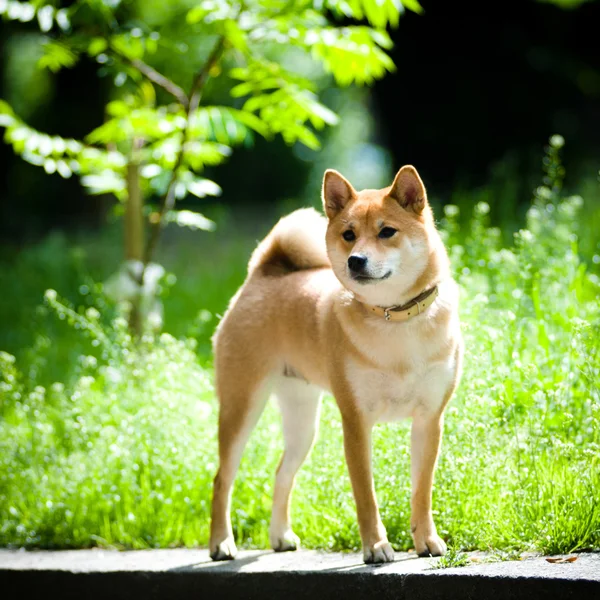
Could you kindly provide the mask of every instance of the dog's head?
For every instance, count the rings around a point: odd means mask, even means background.
[[[390,187],[379,190],[356,191],[346,179],[336,171],[330,169],[325,173],[322,193],[325,212],[329,220],[326,238],[328,255],[334,272],[342,284],[368,304],[393,305],[415,284],[428,268],[434,246],[439,242],[423,182],[413,166],[404,166],[399,171]]]

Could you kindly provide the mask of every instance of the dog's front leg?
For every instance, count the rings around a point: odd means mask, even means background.
[[[372,426],[359,415],[355,413],[351,415],[342,416],[344,437],[345,454],[350,476],[357,509],[357,514],[363,548],[364,562],[369,563],[379,563],[390,562],[394,560],[394,552],[387,539],[386,531],[380,518],[373,480],[371,457],[371,432]]]
[[[411,435],[411,464],[412,486],[411,511],[411,529],[416,551],[421,556],[440,556],[446,553],[446,543],[438,536],[432,515],[432,489],[434,472],[440,445],[443,423],[443,415],[435,415],[416,415],[413,419]]]

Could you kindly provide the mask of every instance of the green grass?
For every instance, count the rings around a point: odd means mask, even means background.
[[[431,569],[443,569],[461,567],[469,565],[471,561],[468,555],[453,547],[448,547],[446,554],[438,559],[432,562]]]
[[[55,238],[4,263],[0,273],[2,344],[12,354],[0,354],[0,545],[64,548],[98,545],[135,548],[207,545],[211,486],[216,468],[216,403],[211,378],[209,339],[219,314],[243,278],[249,251],[268,225],[266,221],[241,233],[224,224],[217,234],[167,241],[163,261],[178,278],[164,293],[167,333],[134,348],[118,309],[105,303],[99,285],[117,259],[113,235],[80,240],[75,251],[65,239]],[[578,239],[590,239],[591,206],[547,188],[539,193],[513,246],[503,247],[499,231],[489,226],[487,204],[478,203],[469,225],[460,227],[456,208],[447,207],[441,223],[461,289],[461,312],[466,348],[464,377],[447,411],[445,437],[433,496],[438,530],[457,552],[478,549],[507,553],[534,550],[551,553],[600,548],[600,286],[591,255],[581,255]],[[331,549],[359,548],[355,511],[342,450],[341,423],[334,400],[325,399],[318,442],[299,476],[293,503],[293,522],[304,546]],[[279,416],[270,404],[247,448],[234,491],[232,524],[241,547],[268,547],[267,533],[274,472],[282,450]],[[379,500],[390,540],[398,550],[411,547],[409,520],[409,423],[377,426],[374,438],[374,462]],[[45,287],[57,288],[59,296],[49,292],[40,308],[35,308]]]

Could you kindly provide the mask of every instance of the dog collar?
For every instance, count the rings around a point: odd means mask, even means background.
[[[408,320],[412,317],[422,313],[425,310],[433,303],[439,294],[438,286],[425,291],[405,304],[384,308],[379,306],[369,305],[364,306],[372,313],[385,318],[386,321],[404,321]]]

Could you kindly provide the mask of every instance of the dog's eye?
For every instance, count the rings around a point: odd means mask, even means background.
[[[347,242],[354,241],[356,238],[355,233],[351,230],[347,230],[343,232],[342,236]]]
[[[384,227],[379,233],[378,237],[380,238],[387,239],[392,237],[397,231],[396,229],[389,227]]]

